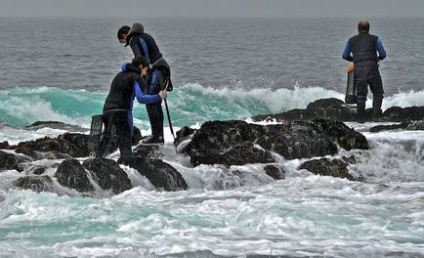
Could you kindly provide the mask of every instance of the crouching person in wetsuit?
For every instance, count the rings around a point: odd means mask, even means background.
[[[133,130],[133,117],[132,112],[134,99],[136,98],[138,102],[145,104],[150,104],[159,102],[167,96],[166,91],[159,91],[158,94],[146,94],[143,88],[145,85],[145,80],[141,77],[147,75],[149,68],[148,64],[144,58],[134,58],[131,63],[122,66],[122,71],[118,73],[112,81],[109,93],[105,101],[103,109],[103,121],[105,125],[105,130],[97,153],[97,157],[103,157],[107,154],[110,143],[116,133],[117,142],[120,151],[121,157],[127,157],[132,155],[131,142]]]
[[[342,57],[348,61],[353,61],[355,69],[354,74],[354,82],[356,87],[357,93],[356,99],[358,119],[363,121],[365,113],[365,105],[367,97],[367,87],[369,84],[373,97],[373,118],[376,119],[380,118],[384,91],[381,77],[379,71],[379,61],[386,58],[386,53],[381,39],[377,36],[369,34],[370,25],[368,21],[360,21],[358,24],[358,35],[351,37],[346,44]]]
[[[151,78],[147,91],[148,94],[156,94],[167,85],[167,91],[172,91],[172,83],[170,79],[171,75],[169,66],[163,58],[161,53],[153,37],[149,34],[144,32],[144,27],[138,23],[134,23],[132,27],[126,26],[122,26],[118,31],[117,35],[119,42],[130,46],[135,57],[144,57],[147,61],[151,68],[149,77]],[[163,125],[164,117],[161,102],[157,102],[159,103],[147,104],[146,107],[151,127],[152,135],[142,141],[143,144],[157,144],[164,143],[163,132]]]

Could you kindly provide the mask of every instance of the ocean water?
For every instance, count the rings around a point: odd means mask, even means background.
[[[155,190],[148,180],[129,167],[123,166],[135,188],[115,196],[98,189],[94,197],[83,197],[54,183],[55,193],[38,193],[14,188],[11,182],[24,175],[13,170],[0,172],[0,257],[318,257],[424,257],[424,131],[394,131],[370,133],[368,129],[376,123],[346,123],[366,136],[371,146],[370,151],[341,150],[334,157],[355,155],[357,163],[349,167],[350,174],[364,178],[364,182],[353,182],[343,179],[313,175],[297,168],[304,160],[278,160],[287,172],[285,180],[275,181],[266,175],[261,164],[225,167],[219,165],[191,167],[187,157],[175,154],[169,128],[166,122],[164,160],[176,168],[188,183],[189,190],[169,193]],[[252,115],[284,112],[296,108],[304,108],[312,101],[324,98],[344,99],[347,63],[340,58],[347,38],[355,34],[356,20],[340,18],[276,19],[222,19],[56,18],[0,18],[0,140],[14,144],[47,136],[54,137],[66,131],[54,129],[27,130],[26,126],[38,121],[58,121],[80,126],[85,134],[90,126],[91,116],[100,113],[111,81],[122,63],[131,59],[131,51],[118,44],[115,31],[122,25],[140,21],[156,39],[173,72],[174,88],[168,100],[174,131],[184,126],[198,127],[207,120],[249,119]],[[389,56],[380,66],[386,93],[382,108],[420,106],[424,105],[422,45],[424,19],[414,18],[371,18],[371,31],[381,36]],[[135,104],[135,123],[144,135],[149,133],[149,126],[144,106]],[[39,160],[34,163],[51,167],[45,173],[52,176],[60,160]],[[120,154],[114,153],[109,157],[116,159]]]

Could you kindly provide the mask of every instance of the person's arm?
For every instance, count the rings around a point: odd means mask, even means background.
[[[150,95],[146,94],[142,91],[140,86],[137,81],[135,82],[134,83],[134,89],[136,98],[139,103],[146,104],[153,104],[161,101],[162,97],[158,94]]]
[[[342,58],[348,61],[353,61],[353,57],[351,55],[351,49],[349,41],[348,41],[345,46],[342,56]]]
[[[377,51],[379,54],[379,60],[384,60],[386,58],[387,54],[382,42],[382,41],[379,37],[377,41]]]
[[[129,44],[133,52],[135,58],[143,57],[141,48],[139,42],[139,38],[137,37],[132,37]]]

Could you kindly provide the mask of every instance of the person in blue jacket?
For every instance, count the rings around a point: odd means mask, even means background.
[[[157,103],[168,96],[166,91],[160,91],[156,94],[147,94],[144,88],[146,83],[143,78],[148,74],[149,66],[146,60],[141,58],[134,58],[131,63],[124,64],[119,72],[112,81],[108,95],[106,98],[103,109],[103,121],[105,125],[105,130],[97,153],[97,157],[104,157],[107,153],[109,146],[116,132],[117,141],[121,157],[127,157],[132,155],[131,141],[133,130],[133,116],[132,112],[134,98],[140,103],[147,104]]]
[[[355,67],[354,74],[354,82],[356,87],[357,93],[356,101],[358,118],[363,121],[365,114],[365,106],[368,90],[368,84],[373,95],[373,118],[378,119],[382,112],[381,109],[384,93],[382,81],[379,70],[379,61],[386,59],[386,51],[380,37],[373,35],[369,33],[370,25],[368,21],[363,20],[358,23],[358,34],[350,38],[346,44],[342,55],[343,59],[353,62]]]
[[[118,40],[122,44],[129,45],[135,57],[144,57],[151,68],[149,76],[150,80],[147,89],[147,94],[156,94],[167,85],[167,90],[172,91],[172,83],[170,79],[171,74],[169,66],[163,58],[161,53],[153,37],[144,31],[143,25],[139,23],[135,23],[130,27],[125,25],[120,28],[117,33]],[[164,143],[163,132],[163,123],[164,117],[161,102],[148,104],[146,106],[151,126],[152,135],[142,141],[143,144],[156,144]],[[163,65],[155,65],[160,63]]]

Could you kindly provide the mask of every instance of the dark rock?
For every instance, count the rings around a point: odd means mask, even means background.
[[[114,160],[102,158],[95,158],[93,159],[89,159],[83,162],[83,167],[92,172],[94,181],[103,189],[106,190],[112,189],[114,194],[118,194],[130,189],[132,188],[131,183],[127,175]]]
[[[415,106],[413,107],[408,107],[404,108],[398,107],[393,107],[389,108],[382,114],[382,118],[387,121],[400,122],[411,121],[424,120],[424,106],[417,107]]]
[[[316,156],[335,155],[338,150],[336,143],[348,150],[353,148],[366,149],[369,147],[365,137],[351,129],[339,121],[318,120],[313,122],[303,121],[287,121],[281,124],[262,126],[264,125],[249,124],[243,121],[211,121],[204,123],[201,127],[195,134],[190,142],[184,150],[190,157],[191,164],[194,166],[201,164],[210,164],[241,165],[249,163],[274,163],[272,152],[277,153],[287,159],[304,158],[310,158]]]
[[[274,161],[271,154],[267,151],[262,150],[254,146],[253,141],[261,135],[264,135],[264,129],[261,125],[248,124],[242,121],[210,121],[203,124],[193,137],[192,141],[188,144],[185,150],[191,157],[191,163],[195,166],[202,164],[211,164],[240,165],[248,163],[269,163]]]
[[[271,177],[276,180],[280,180],[285,179],[285,172],[280,168],[274,165],[266,165],[264,168],[265,171],[267,175]]]
[[[22,172],[23,170],[19,163],[26,161],[29,161],[26,159],[13,154],[0,151],[0,171],[9,170],[17,170],[18,172]]]
[[[187,184],[184,179],[181,175],[175,168],[159,159],[150,159],[138,156],[131,157],[121,157],[118,161],[118,163],[127,165],[133,168],[138,170],[139,173],[149,179],[149,180],[155,187],[159,189],[163,189],[167,191],[172,191],[185,190],[188,188]]]
[[[273,120],[279,121],[290,120],[288,121],[299,120],[328,119],[342,121],[372,121],[372,109],[367,109],[363,119],[359,120],[356,113],[356,105],[346,105],[343,101],[333,98],[328,99],[321,99],[309,104],[306,109],[294,109],[282,113],[267,115],[260,115],[251,117],[254,121]],[[408,121],[424,120],[424,107],[409,107],[405,108],[397,107],[391,107],[385,111],[379,119],[383,121],[401,122]]]
[[[385,131],[402,129],[403,130],[412,130],[410,131],[419,130],[424,130],[424,120],[420,120],[422,121],[414,121],[402,122],[398,124],[384,125],[380,125],[372,127],[369,131],[372,132],[378,132]]]
[[[52,190],[52,182],[53,184],[52,178],[46,175],[42,175],[44,176],[28,176],[22,177],[15,181],[14,184],[16,186],[25,189],[29,189],[38,192],[51,192]]]
[[[89,136],[81,134],[64,133],[66,134],[61,135],[56,138],[52,138],[46,137],[34,141],[24,142],[19,143],[16,147],[15,151],[18,153],[22,153],[31,157],[35,159],[60,159],[72,157],[83,157],[88,156],[87,142]]]
[[[57,121],[38,121],[26,127],[25,128],[25,129],[30,130],[38,130],[44,128],[49,128],[63,130],[77,132],[85,132],[90,130],[85,128],[78,126],[80,125],[72,125]]]
[[[313,121],[323,130],[325,134],[330,136],[332,140],[339,144],[342,148],[347,150],[358,149],[369,149],[369,145],[366,139],[366,137],[361,134],[350,128],[344,124],[334,120],[317,119]]]
[[[422,121],[413,121],[409,123],[406,129],[409,130],[424,130],[424,120],[420,120]]]
[[[138,145],[133,151],[137,156],[149,158],[154,159],[162,158],[163,155],[162,154],[160,150],[160,146],[156,145]]]
[[[62,162],[59,166],[55,174],[55,176],[60,184],[66,187],[75,189],[79,192],[83,193],[92,191],[94,188],[90,181],[84,168],[77,159],[67,159]]]
[[[409,123],[408,122],[404,122],[399,124],[385,125],[380,125],[372,127],[369,131],[374,133],[377,132],[393,130],[402,129],[406,129],[408,127]]]
[[[181,144],[184,141],[191,138],[197,130],[195,129],[190,128],[186,126],[183,126],[176,134],[176,138],[174,142],[174,145],[177,146]],[[185,152],[185,149],[183,148],[179,151],[184,152]]]
[[[0,144],[0,149],[6,149],[10,147],[9,143],[6,141],[2,142]]]
[[[287,120],[291,121],[296,120],[302,120],[325,119],[332,119],[342,121],[356,121],[356,110],[347,105],[343,101],[333,98],[329,99],[321,99],[316,101],[309,104],[306,109],[294,109],[283,113],[268,115],[258,115],[251,118],[255,121],[270,120],[274,120],[280,121]]]
[[[350,180],[354,180],[354,178],[348,173],[347,164],[347,163],[339,159],[337,159],[329,160],[325,158],[320,158],[322,159],[317,159],[304,162],[304,163],[299,166],[299,169],[305,169],[317,175],[330,176],[349,179]]]
[[[41,175],[45,173],[46,169],[46,167],[37,167],[39,168],[35,168],[33,172],[33,174],[37,175]]]

